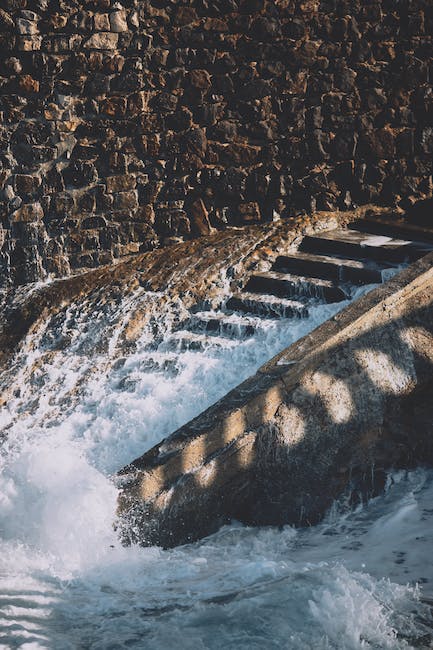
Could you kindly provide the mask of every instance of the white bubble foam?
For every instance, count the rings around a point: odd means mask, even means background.
[[[395,476],[386,494],[353,513],[337,510],[323,524],[304,531],[246,528],[233,524],[203,542],[169,551],[120,547],[112,526],[116,505],[116,492],[109,475],[189,420],[258,368],[267,359],[316,326],[343,305],[315,307],[309,320],[270,321],[253,337],[228,350],[210,347],[201,352],[187,351],[170,357],[161,345],[159,352],[148,348],[151,334],[146,329],[134,348],[118,351],[125,312],[135,304],[129,297],[126,305],[92,311],[72,306],[57,321],[56,337],[43,330],[33,333],[24,346],[11,385],[11,398],[0,414],[0,421],[7,434],[0,461],[0,646],[28,648],[214,648],[401,648],[411,646],[405,636],[422,634],[411,610],[423,611],[414,583],[421,580],[430,589],[431,514],[428,505],[433,495],[433,476],[426,471]],[[62,336],[69,342],[62,350]],[[147,299],[143,291],[135,299]]]

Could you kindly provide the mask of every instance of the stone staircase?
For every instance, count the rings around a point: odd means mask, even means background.
[[[310,306],[322,303],[334,303],[349,299],[355,286],[381,283],[395,269],[418,259],[433,249],[433,231],[399,221],[375,218],[374,220],[364,219],[351,224],[350,228],[330,230],[314,235],[305,236],[295,252],[277,257],[271,269],[266,272],[253,273],[246,282],[242,291],[233,295],[215,311],[205,308],[191,313],[163,344],[168,352],[195,351],[210,347],[222,349],[233,347],[237,341],[253,336],[271,319],[288,319],[308,317]]]
[[[245,340],[260,345],[260,328],[278,327],[277,319],[300,319],[317,309],[338,314],[287,347],[213,405],[118,472],[119,498],[119,531],[124,542],[169,547],[203,538],[234,519],[248,525],[309,525],[319,520],[343,489],[359,489],[370,495],[380,488],[384,469],[431,458],[430,410],[433,316],[432,296],[433,230],[387,219],[363,219],[344,227],[304,237],[296,250],[276,258],[269,272],[252,272],[241,290],[213,311],[210,304],[197,306],[158,347],[150,363],[163,372],[178,371],[187,355],[203,349],[232,359],[226,352]],[[344,304],[359,295],[363,284],[367,294]]]
[[[370,282],[370,272],[387,271],[416,255],[422,257],[386,282],[354,300],[335,316],[281,351],[215,403],[120,470],[117,477],[119,492],[117,529],[123,542],[170,547],[200,539],[234,520],[250,526],[309,526],[319,521],[339,495],[360,494],[367,499],[383,490],[387,470],[433,464],[431,437],[431,388],[433,361],[433,253],[431,236],[404,239],[404,230],[397,237],[390,229],[373,238],[369,224],[359,223],[349,230],[329,232],[314,238],[317,245],[310,254],[320,263],[322,241],[334,242],[336,249],[323,256],[336,260],[308,270],[308,278],[332,273],[330,282],[345,292],[354,286],[344,278],[343,270],[354,267],[346,261],[358,261],[356,283]],[[254,292],[248,277],[249,291],[244,291],[214,317],[214,312],[197,313],[187,327],[210,327],[204,335],[238,344],[221,325],[231,319],[243,326],[242,318],[269,318],[269,313],[240,312],[238,305],[254,311],[263,302],[267,309],[289,299]],[[292,264],[299,264],[305,274],[305,246],[312,247],[312,238],[305,238],[296,254],[288,256],[282,268],[301,286],[304,275],[297,276]],[[179,329],[177,337],[193,336],[193,329]],[[299,301],[307,309],[312,299],[300,293]],[[274,291],[271,273],[267,290]],[[384,260],[391,250],[395,260]],[[346,245],[348,239],[352,245],[349,254]],[[363,277],[361,271],[364,267],[369,272]]]

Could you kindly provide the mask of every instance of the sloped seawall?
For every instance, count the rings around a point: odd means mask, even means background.
[[[217,403],[122,470],[119,479],[122,490],[119,505],[121,531],[126,541],[172,546],[203,537],[233,519],[254,525],[311,524],[320,519],[336,497],[347,489],[372,495],[383,485],[386,470],[392,467],[407,467],[433,462],[431,399],[433,352],[433,254],[429,254],[379,288],[372,291],[284,351]]]

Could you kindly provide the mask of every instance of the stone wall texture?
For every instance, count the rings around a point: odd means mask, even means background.
[[[229,227],[287,217],[305,211],[344,209],[367,203],[403,206],[431,194],[433,139],[432,53],[433,7],[431,0],[151,0],[0,0],[0,285],[34,281],[108,263],[123,256]]]

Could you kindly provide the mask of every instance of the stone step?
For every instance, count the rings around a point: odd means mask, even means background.
[[[193,314],[186,324],[187,329],[196,332],[208,332],[222,334],[230,337],[239,339],[253,336],[258,329],[262,328],[265,322],[263,318],[242,315],[234,313],[214,312],[209,312],[203,311]]]
[[[297,252],[289,255],[278,256],[273,266],[273,270],[285,273],[292,273],[307,274],[312,277],[332,280],[336,282],[349,282],[359,284],[377,283],[382,281],[382,271],[389,265],[379,264],[371,260],[355,260],[338,258],[324,255],[317,255],[310,253]]]
[[[218,527],[234,518],[247,525],[311,525],[327,512],[332,500],[352,487],[354,477],[363,494],[382,488],[383,471],[407,459],[406,468],[415,462],[433,462],[433,449],[431,445],[431,373],[425,371],[432,349],[432,338],[425,328],[433,322],[432,254],[398,275],[391,284],[376,289],[284,350],[212,406],[127,465],[118,473],[120,529],[125,542],[167,547],[190,542],[215,532]],[[372,462],[379,466],[378,481],[372,480]],[[350,467],[357,467],[355,478]],[[384,446],[384,429],[388,437]],[[407,417],[410,404],[412,417]]]
[[[428,250],[433,249],[433,228],[429,228],[409,223],[403,219],[399,219],[383,218],[372,219],[366,218],[358,221],[351,224],[351,229],[359,231],[399,238],[413,241],[418,243],[425,242]]]
[[[309,314],[307,306],[302,301],[281,298],[271,295],[262,295],[255,293],[244,291],[243,293],[235,294],[227,301],[226,305],[227,309],[241,311],[248,314],[252,314],[268,318],[307,318]]]
[[[179,330],[173,333],[161,346],[166,349],[178,352],[191,351],[201,351],[205,349],[212,348],[229,349],[234,347],[238,344],[238,340],[216,336],[204,333],[193,332],[186,330]]]
[[[304,297],[321,299],[327,302],[337,302],[346,299],[347,297],[343,290],[331,281],[317,278],[306,277],[269,271],[261,273],[253,274],[248,281],[245,288],[248,292],[270,294],[284,298]]]
[[[355,259],[372,259],[380,263],[386,262],[401,263],[417,259],[426,253],[424,246],[408,240],[401,240],[386,236],[361,232],[351,229],[343,230],[338,229],[317,234],[305,236],[299,248],[300,251],[318,254],[331,255]]]

